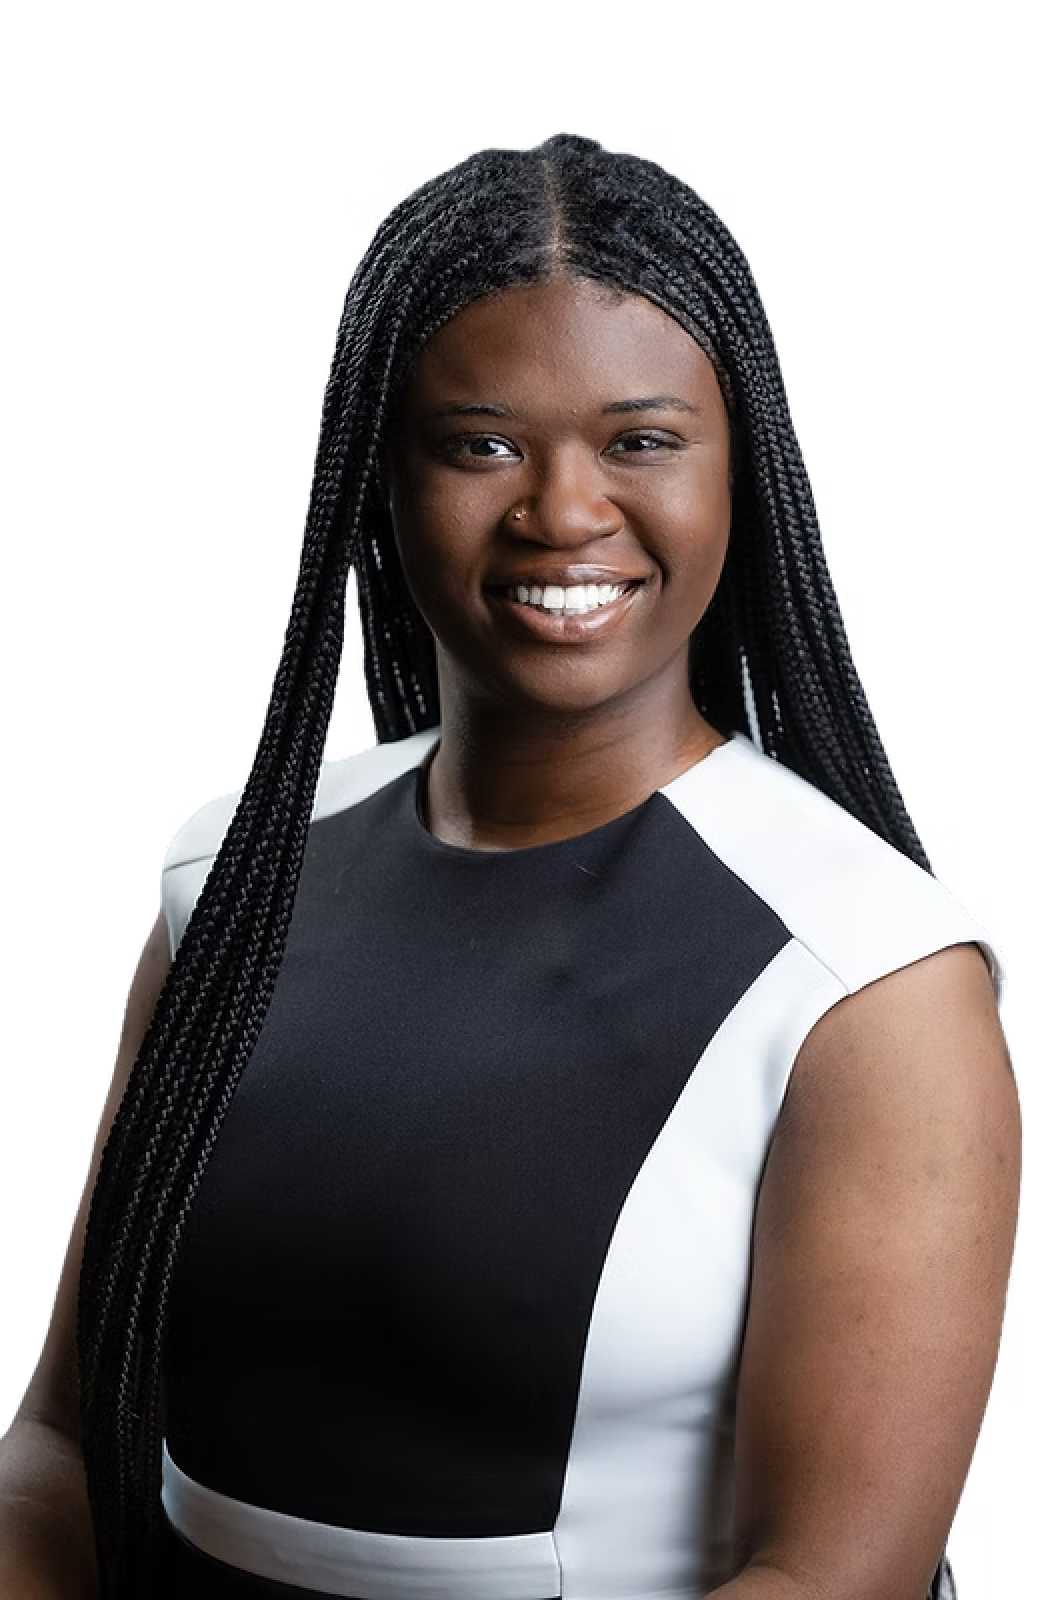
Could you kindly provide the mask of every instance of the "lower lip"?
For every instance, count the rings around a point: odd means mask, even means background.
[[[525,637],[558,644],[576,644],[593,641],[619,624],[630,609],[644,586],[640,582],[606,605],[584,613],[554,612],[512,600],[500,591],[489,591],[487,598],[493,609],[507,625]]]

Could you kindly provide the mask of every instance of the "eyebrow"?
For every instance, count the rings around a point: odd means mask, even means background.
[[[601,415],[629,414],[647,412],[680,412],[698,416],[701,409],[678,396],[668,395],[657,395],[630,398],[611,402],[602,408]],[[518,415],[512,408],[502,404],[483,402],[449,404],[432,414],[437,419],[468,416],[488,416],[498,418],[514,418]]]
[[[624,414],[648,411],[654,412],[667,411],[680,412],[695,415],[700,414],[698,407],[677,396],[669,395],[658,395],[615,401],[603,408],[603,415]]]
[[[441,408],[432,413],[433,417],[439,419],[462,416],[474,416],[483,415],[501,418],[513,418],[518,414],[511,408],[504,405],[484,402],[486,403],[456,403]]]

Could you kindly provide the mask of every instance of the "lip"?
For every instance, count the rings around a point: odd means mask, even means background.
[[[647,580],[647,574],[626,572],[601,566],[583,565],[571,565],[535,572],[523,570],[512,575],[491,574],[483,585],[488,591],[503,590],[521,585],[545,587],[549,585],[565,587],[591,583],[615,585],[644,584]]]
[[[600,569],[595,569],[595,575],[580,579],[569,578],[570,584],[581,581],[626,584],[625,590],[616,600],[585,613],[550,612],[507,598],[506,589],[529,580],[522,576],[504,587],[488,586],[486,592],[490,608],[507,630],[524,639],[556,644],[577,644],[594,641],[620,624],[639,599],[646,585],[646,579],[607,573],[598,576]],[[558,580],[537,577],[533,581],[539,585]]]

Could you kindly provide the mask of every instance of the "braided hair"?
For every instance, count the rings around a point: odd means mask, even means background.
[[[326,391],[299,574],[287,631],[254,764],[161,994],[104,1151],[89,1218],[79,1299],[78,1346],[86,1466],[104,1600],[154,1593],[160,1556],[161,1379],[170,1288],[182,1231],[225,1115],[263,1024],[280,966],[308,832],[341,655],[347,575],[355,570],[364,640],[366,678],[378,739],[390,742],[434,725],[440,719],[434,645],[403,577],[380,480],[383,443],[405,377],[432,332],[476,298],[564,272],[646,297],[680,323],[714,361],[728,405],[735,448],[732,532],[721,583],[690,644],[690,677],[695,703],[722,731],[747,731],[767,754],[800,773],[922,866],[928,864],[902,802],[854,667],[821,547],[813,501],[790,418],[770,331],[745,258],[714,212],[689,188],[651,162],[605,151],[591,140],[561,134],[530,151],[484,150],[418,189],[382,222],[349,287]]]

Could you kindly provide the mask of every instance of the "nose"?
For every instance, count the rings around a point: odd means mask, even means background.
[[[624,514],[609,495],[604,473],[595,455],[584,448],[573,446],[551,452],[539,468],[523,501],[527,514],[517,525],[522,536],[553,548],[578,547],[619,532],[624,526]]]

